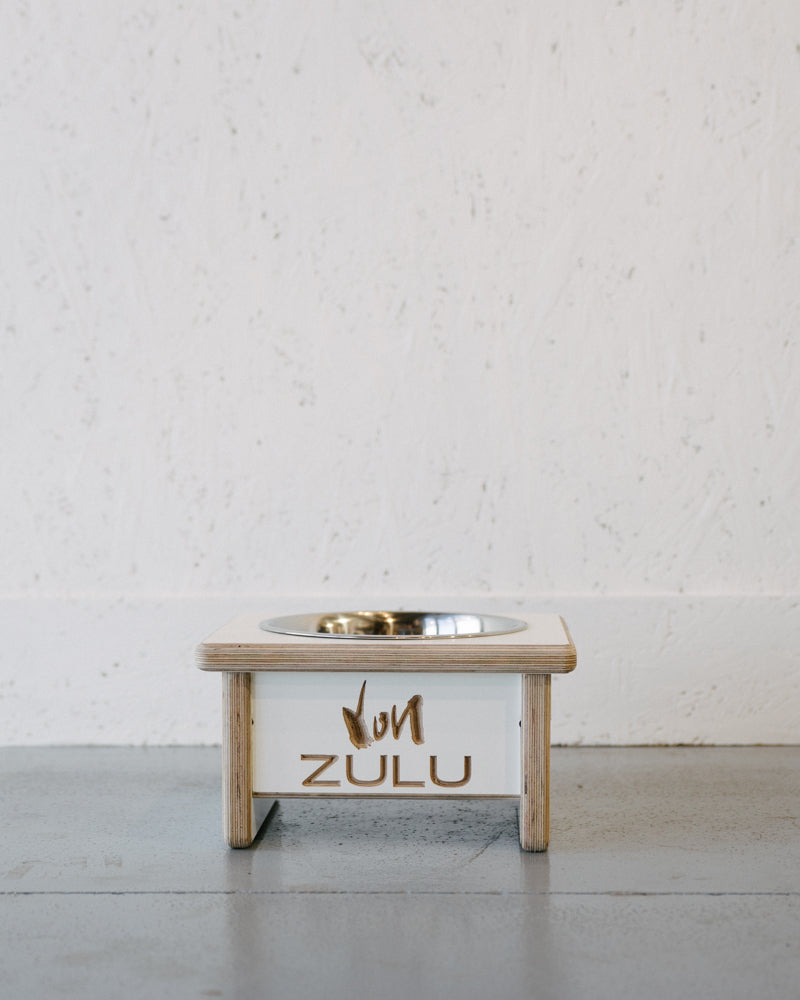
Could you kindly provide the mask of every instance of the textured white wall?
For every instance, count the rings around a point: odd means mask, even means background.
[[[704,3],[529,2],[144,4],[51,1],[0,10],[0,296],[2,457],[0,742],[192,742],[218,740],[217,684],[191,667],[191,646],[237,610],[321,608],[335,600],[428,603],[561,610],[575,631],[580,668],[557,685],[553,737],[563,742],[797,742],[800,737],[799,483],[800,367],[800,7],[792,0]]]

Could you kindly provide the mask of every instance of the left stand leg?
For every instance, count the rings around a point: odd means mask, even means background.
[[[260,826],[265,820],[275,800],[263,799],[253,800],[251,740],[252,721],[250,692],[253,675],[248,672],[222,672],[223,692],[223,728],[222,747],[223,769],[223,827],[226,844],[237,849],[250,846]]]

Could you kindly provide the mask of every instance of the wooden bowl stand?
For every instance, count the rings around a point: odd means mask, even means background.
[[[576,651],[564,620],[555,614],[527,616],[527,630],[504,635],[445,639],[383,640],[288,636],[264,631],[258,625],[266,616],[249,614],[236,617],[197,647],[197,665],[204,670],[223,673],[223,815],[225,840],[231,848],[249,847],[277,798],[298,795],[393,797],[402,796],[473,797],[462,790],[466,782],[436,780],[435,763],[430,766],[434,785],[421,792],[424,781],[401,781],[397,755],[393,756],[392,792],[375,791],[379,780],[355,780],[348,769],[349,781],[270,776],[270,787],[254,786],[254,763],[259,736],[254,709],[261,675],[274,674],[274,683],[304,683],[309,691],[331,675],[352,674],[375,678],[373,688],[382,674],[413,675],[409,683],[420,684],[421,675],[430,675],[431,685],[448,685],[457,704],[460,687],[469,687],[469,676],[521,675],[521,690],[506,680],[504,690],[511,690],[519,708],[519,843],[525,851],[545,851],[549,840],[551,674],[571,672],[576,664]],[[516,723],[504,733],[480,733],[474,725],[468,738],[493,742],[515,739]],[[508,798],[508,788],[499,783],[495,789],[491,776],[485,777],[480,794]],[[287,760],[339,760],[338,755],[301,755],[302,742],[293,747]],[[335,717],[341,730],[342,696],[332,698],[328,716]],[[347,690],[357,692],[363,678],[349,677]],[[384,788],[387,754],[380,757],[382,784]],[[389,713],[381,713],[385,731]],[[373,733],[380,732],[376,716]],[[302,736],[308,744],[314,733]],[[352,768],[352,750],[346,765]]]

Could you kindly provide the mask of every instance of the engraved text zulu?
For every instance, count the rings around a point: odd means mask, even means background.
[[[357,749],[364,749],[391,733],[393,740],[399,740],[407,721],[411,739],[415,745],[425,744],[422,715],[423,699],[420,694],[413,695],[399,715],[396,704],[392,706],[390,712],[382,711],[373,717],[371,729],[367,724],[363,709],[366,684],[364,680],[355,711],[343,706],[342,711],[350,742]],[[341,787],[342,781],[327,773],[338,761],[340,756],[333,754],[301,754],[301,761],[323,762],[302,781],[303,787],[316,788]],[[375,787],[385,784],[387,777],[387,754],[380,755],[377,776],[357,777],[354,772],[354,754],[347,754],[345,758],[345,780],[347,784],[358,787]],[[432,784],[440,788],[452,789],[464,787],[469,783],[472,771],[471,756],[464,756],[463,776],[456,780],[444,780],[439,776],[437,756],[431,755],[429,759],[429,774]],[[400,754],[392,754],[391,787],[395,789],[425,788],[425,780],[402,780],[400,774]]]

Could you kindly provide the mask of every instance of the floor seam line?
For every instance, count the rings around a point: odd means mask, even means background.
[[[448,896],[544,897],[592,897],[637,898],[647,897],[696,898],[741,897],[751,898],[800,897],[800,891],[702,891],[693,892],[614,890],[591,891],[573,890],[419,890],[305,890],[234,889],[230,890],[0,890],[0,897],[43,896],[287,896]]]

